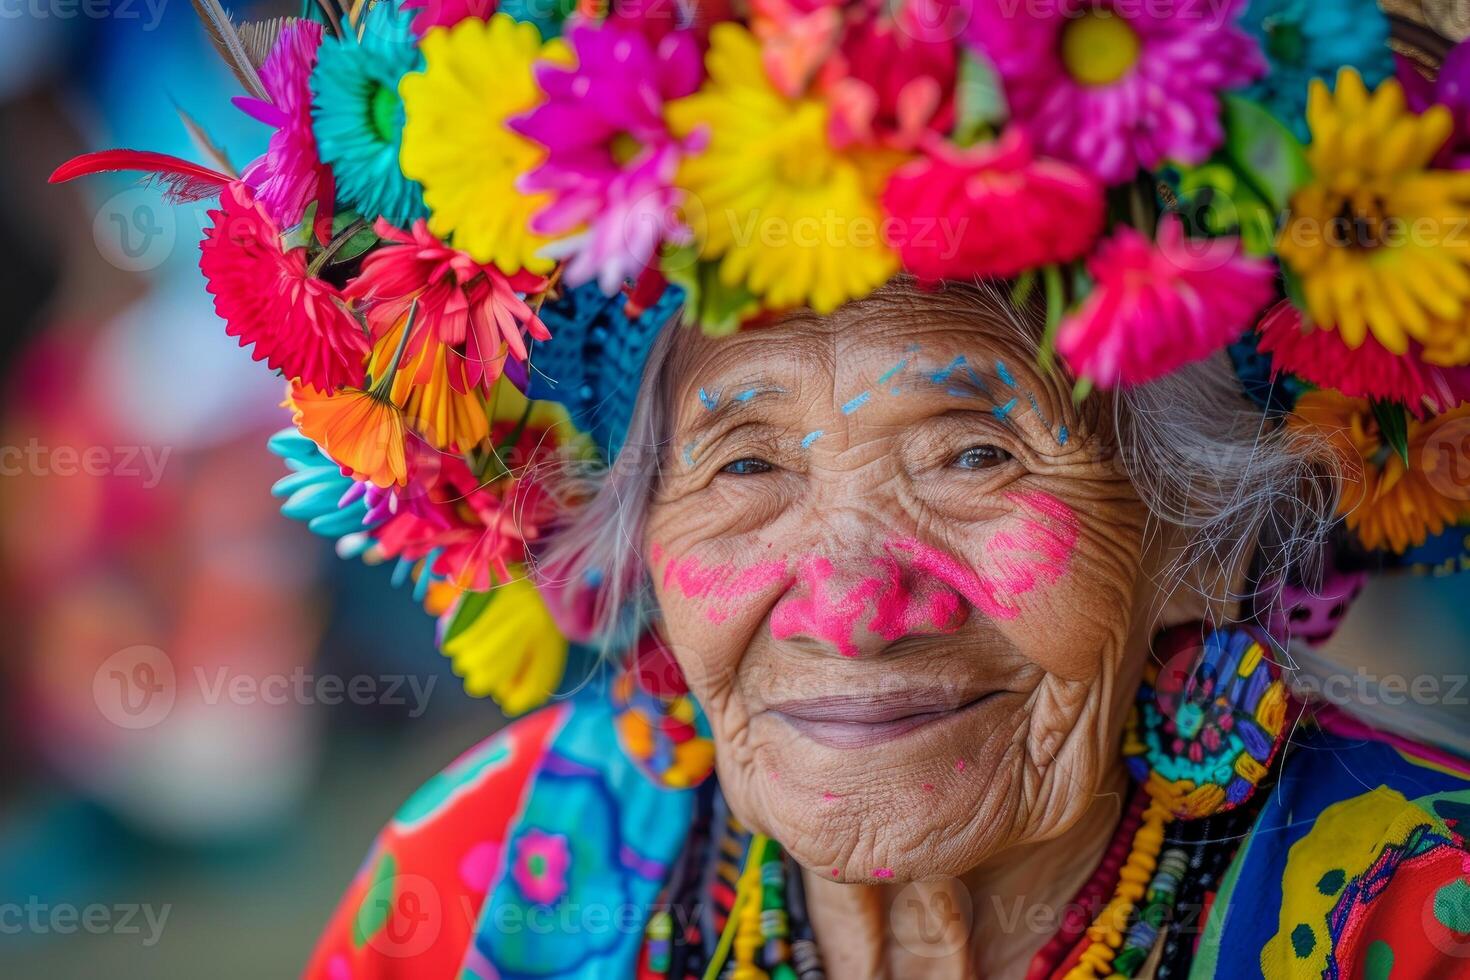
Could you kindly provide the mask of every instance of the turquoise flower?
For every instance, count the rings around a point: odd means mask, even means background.
[[[1322,78],[1331,84],[1340,66],[1356,67],[1370,90],[1394,73],[1394,62],[1388,43],[1389,25],[1375,0],[1251,0],[1239,24],[1256,37],[1270,64],[1270,74],[1242,90],[1242,95],[1269,110],[1305,143],[1310,138],[1305,116],[1308,88],[1312,78]]]
[[[501,0],[495,10],[508,14],[515,20],[534,24],[544,40],[550,40],[562,36],[564,21],[577,9],[575,0]]]
[[[381,216],[400,228],[407,228],[415,219],[428,216],[421,185],[403,176],[398,161],[405,115],[397,84],[404,74],[422,67],[422,58],[410,29],[412,14],[402,10],[394,0],[380,0],[367,14],[360,41],[352,36],[324,39],[311,77],[313,126],[320,158],[330,167],[335,177],[338,203],[370,219]]]
[[[286,517],[306,522],[313,533],[339,542],[339,547],[351,552],[343,557],[355,557],[371,542],[366,532],[378,522],[369,520],[369,507],[356,480],[342,473],[340,465],[328,458],[313,441],[292,426],[272,436],[268,443],[269,450],[283,460],[291,473],[272,486],[272,495],[283,499],[282,512]]]

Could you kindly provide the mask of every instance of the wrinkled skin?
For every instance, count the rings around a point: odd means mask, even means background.
[[[1146,509],[1114,458],[1107,405],[1096,397],[1075,408],[1067,379],[1040,375],[1013,325],[986,320],[955,291],[936,295],[894,287],[825,319],[804,318],[725,339],[685,338],[665,370],[673,405],[673,433],[644,543],[667,642],[708,717],[716,740],[718,776],[735,815],[783,844],[814,881],[814,904],[835,903],[851,923],[864,915],[854,889],[823,891],[821,880],[887,886],[923,879],[959,878],[980,898],[985,878],[1013,880],[1005,865],[1027,855],[1032,871],[1055,866],[1058,888],[1074,889],[1091,871],[1116,821],[1124,785],[1116,746],[1152,631],[1162,625],[1155,576],[1162,559],[1146,545]],[[1016,941],[1012,954],[969,951],[961,976],[983,962],[1010,966],[1047,937]],[[880,950],[848,962],[855,969],[904,971]],[[917,727],[869,722],[917,710],[939,710]],[[992,410],[1016,398],[1004,421]],[[1065,843],[1045,859],[1047,840]],[[1065,904],[1070,890],[1044,898]]]

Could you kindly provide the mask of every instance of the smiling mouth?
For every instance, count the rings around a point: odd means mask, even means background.
[[[899,738],[931,724],[955,717],[983,703],[995,692],[958,696],[930,691],[894,692],[882,697],[840,697],[781,702],[767,709],[800,733],[820,744],[841,749],[866,747]]]

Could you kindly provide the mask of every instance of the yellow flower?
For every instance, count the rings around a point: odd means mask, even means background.
[[[477,386],[470,385],[465,378],[464,355],[438,340],[432,331],[423,331],[418,350],[406,353],[389,389],[389,397],[400,407],[418,432],[437,449],[465,451],[477,445],[489,435],[490,427],[485,401]],[[376,341],[367,366],[370,377],[384,377],[390,369],[407,321],[407,316]]]
[[[1337,329],[1348,346],[1357,350],[1369,332],[1391,352],[1404,354],[1412,338],[1425,345],[1425,358],[1434,363],[1459,364],[1470,358],[1470,173],[1429,169],[1431,161],[1453,129],[1449,109],[1436,105],[1419,116],[1408,110],[1398,81],[1386,81],[1370,94],[1357,72],[1346,67],[1339,72],[1335,93],[1320,79],[1311,81],[1307,119],[1313,138],[1307,153],[1316,180],[1293,195],[1288,219],[1276,243],[1279,255],[1301,279],[1309,314],[1319,326]]]
[[[1446,527],[1470,518],[1470,496],[1456,473],[1442,473],[1446,455],[1460,451],[1456,431],[1462,431],[1470,418],[1470,403],[1423,422],[1408,418],[1408,464],[1384,441],[1368,402],[1321,389],[1304,394],[1297,402],[1293,424],[1317,428],[1337,453],[1343,465],[1342,493],[1338,512],[1366,548],[1400,553],[1423,544],[1429,534],[1440,534]]]
[[[552,239],[530,231],[531,219],[549,202],[548,194],[525,194],[516,189],[516,180],[544,161],[545,149],[509,129],[508,120],[536,106],[543,98],[531,71],[536,60],[570,61],[569,51],[560,40],[543,45],[536,27],[499,12],[486,21],[469,16],[451,28],[431,29],[420,42],[426,69],[405,75],[399,86],[406,118],[399,161],[405,175],[423,184],[431,232],[482,262],[492,262],[508,275],[523,269],[545,274],[555,263],[536,254]]]
[[[828,110],[824,102],[809,98],[787,99],[771,84],[763,68],[759,43],[744,27],[728,22],[715,25],[705,62],[710,76],[699,92],[668,104],[665,115],[674,133],[684,137],[703,129],[708,141],[703,151],[683,160],[675,182],[688,193],[684,211],[706,258],[720,258],[720,279],[729,286],[743,285],[776,309],[805,304],[822,314],[883,284],[897,269],[897,258],[882,239],[881,213],[867,186],[860,161],[833,148],[828,139]]]
[[[507,715],[519,715],[545,703],[563,680],[569,644],[558,629],[538,591],[522,569],[517,569],[518,576],[486,593],[466,593],[441,648],[451,660],[453,672],[464,680],[465,691],[473,697],[491,696]]]

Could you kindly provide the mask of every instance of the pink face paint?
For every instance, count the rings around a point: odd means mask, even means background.
[[[826,803],[831,803],[836,801],[841,798],[837,795],[830,792],[823,792],[823,801]]]
[[[843,656],[854,657],[859,654],[853,633],[867,616],[866,629],[890,642],[914,633],[947,633],[956,631],[967,617],[961,596],[930,576],[914,576],[905,563],[890,555],[872,559],[878,574],[843,579],[835,574],[831,561],[822,556],[811,556],[798,563],[797,582],[801,593],[784,599],[771,613],[772,635],[779,640],[801,635],[832,644]]]
[[[788,639],[800,635],[829,643],[844,656],[855,657],[858,651],[853,639],[854,628],[880,585],[875,578],[861,579],[844,589],[841,584],[832,582],[834,571],[831,561],[821,556],[811,556],[799,561],[797,568],[797,586],[799,594],[786,597],[771,612],[771,632],[776,639]]]
[[[873,877],[881,879],[891,879],[893,876],[893,872],[890,868],[884,867],[880,867],[873,870],[872,875]]]
[[[1006,494],[1007,498],[1028,513],[1017,527],[997,532],[985,546],[987,569],[981,574],[956,557],[911,538],[891,541],[888,547],[909,554],[914,565],[951,587],[982,613],[1000,619],[1012,619],[1021,611],[1017,600],[1040,585],[1055,582],[1065,571],[1076,543],[1079,525],[1075,515],[1063,502],[1046,493],[1034,492]]]
[[[955,763],[955,772],[963,772],[967,766],[963,759],[958,759]]]
[[[890,556],[876,560],[882,571],[873,617],[868,624],[868,629],[891,642],[904,636],[922,632],[935,633],[952,633],[963,624],[965,617],[961,596],[957,592],[926,576],[907,574],[898,561]],[[905,581],[912,581],[911,587],[906,587]]]
[[[678,591],[687,598],[706,603],[705,614],[711,623],[722,623],[732,615],[738,602],[778,585],[787,577],[787,561],[771,560],[740,569],[729,563],[706,566],[693,556],[683,559],[671,559],[664,568],[662,580],[664,589]]]

